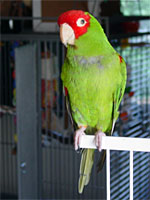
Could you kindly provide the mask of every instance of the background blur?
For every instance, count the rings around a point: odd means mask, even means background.
[[[106,199],[106,189],[105,166],[99,174],[96,173],[96,163],[100,155],[96,150],[95,157],[95,164],[92,172],[90,184],[85,189],[82,195],[78,194],[77,189],[79,173],[80,153],[76,153],[73,148],[73,130],[68,117],[62,90],[62,83],[60,79],[60,74],[66,51],[59,39],[59,29],[56,22],[59,15],[63,12],[72,9],[80,9],[88,11],[96,17],[104,28],[110,42],[114,47],[123,57],[127,64],[128,77],[125,95],[120,107],[120,116],[115,127],[114,136],[137,137],[150,137],[150,4],[149,0],[96,0],[88,1],[70,0],[66,1],[36,0],[0,0],[0,28],[1,32],[0,43],[0,191],[1,199]],[[111,199],[129,199],[129,153],[124,151],[119,152],[111,151]],[[150,199],[150,154],[137,152],[134,155],[134,199]]]

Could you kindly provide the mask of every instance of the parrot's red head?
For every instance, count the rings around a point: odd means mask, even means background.
[[[59,16],[58,20],[58,24],[60,27],[60,35],[61,41],[65,44],[63,45],[71,44],[69,45],[74,45],[74,41],[82,35],[87,32],[87,30],[90,25],[90,18],[91,18],[89,14],[83,11],[79,10],[70,10],[72,11],[68,11]]]

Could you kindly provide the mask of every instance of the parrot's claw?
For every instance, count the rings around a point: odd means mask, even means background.
[[[101,150],[102,142],[102,136],[106,136],[106,134],[100,131],[98,131],[97,133],[96,131],[95,138],[95,143],[97,148],[100,153],[102,149]]]
[[[84,130],[85,132],[86,127],[83,127],[79,128],[79,129],[75,131],[74,142],[75,151],[76,150],[78,150],[80,141],[82,135],[85,135]]]

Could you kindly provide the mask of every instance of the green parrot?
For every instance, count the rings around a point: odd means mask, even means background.
[[[108,135],[108,136],[112,135],[115,123],[119,114],[118,109],[124,93],[126,82],[126,65],[124,60],[113,48],[109,42],[99,22],[89,13],[79,10],[69,10],[58,17],[58,24],[60,27],[60,39],[67,49],[66,57],[62,69],[61,76],[65,93],[67,106],[75,129],[74,142],[75,150],[78,150],[79,143],[82,135],[87,134],[95,134],[95,143],[99,151],[101,151],[101,144],[102,136]],[[78,187],[79,193],[82,193],[85,185],[89,183],[91,173],[94,159],[94,149],[83,149],[80,166],[80,174]],[[103,164],[105,160],[105,152],[104,149],[101,153],[102,155],[98,163],[98,171],[102,169]]]

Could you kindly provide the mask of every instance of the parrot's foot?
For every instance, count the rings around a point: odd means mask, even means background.
[[[76,149],[77,151],[79,146],[80,140],[82,135],[86,135],[85,134],[84,132],[86,128],[87,127],[83,126],[82,127],[75,131],[74,142],[75,151]]]
[[[106,136],[106,134],[100,131],[99,131],[95,133],[95,143],[97,148],[101,153],[102,140],[102,136]]]

